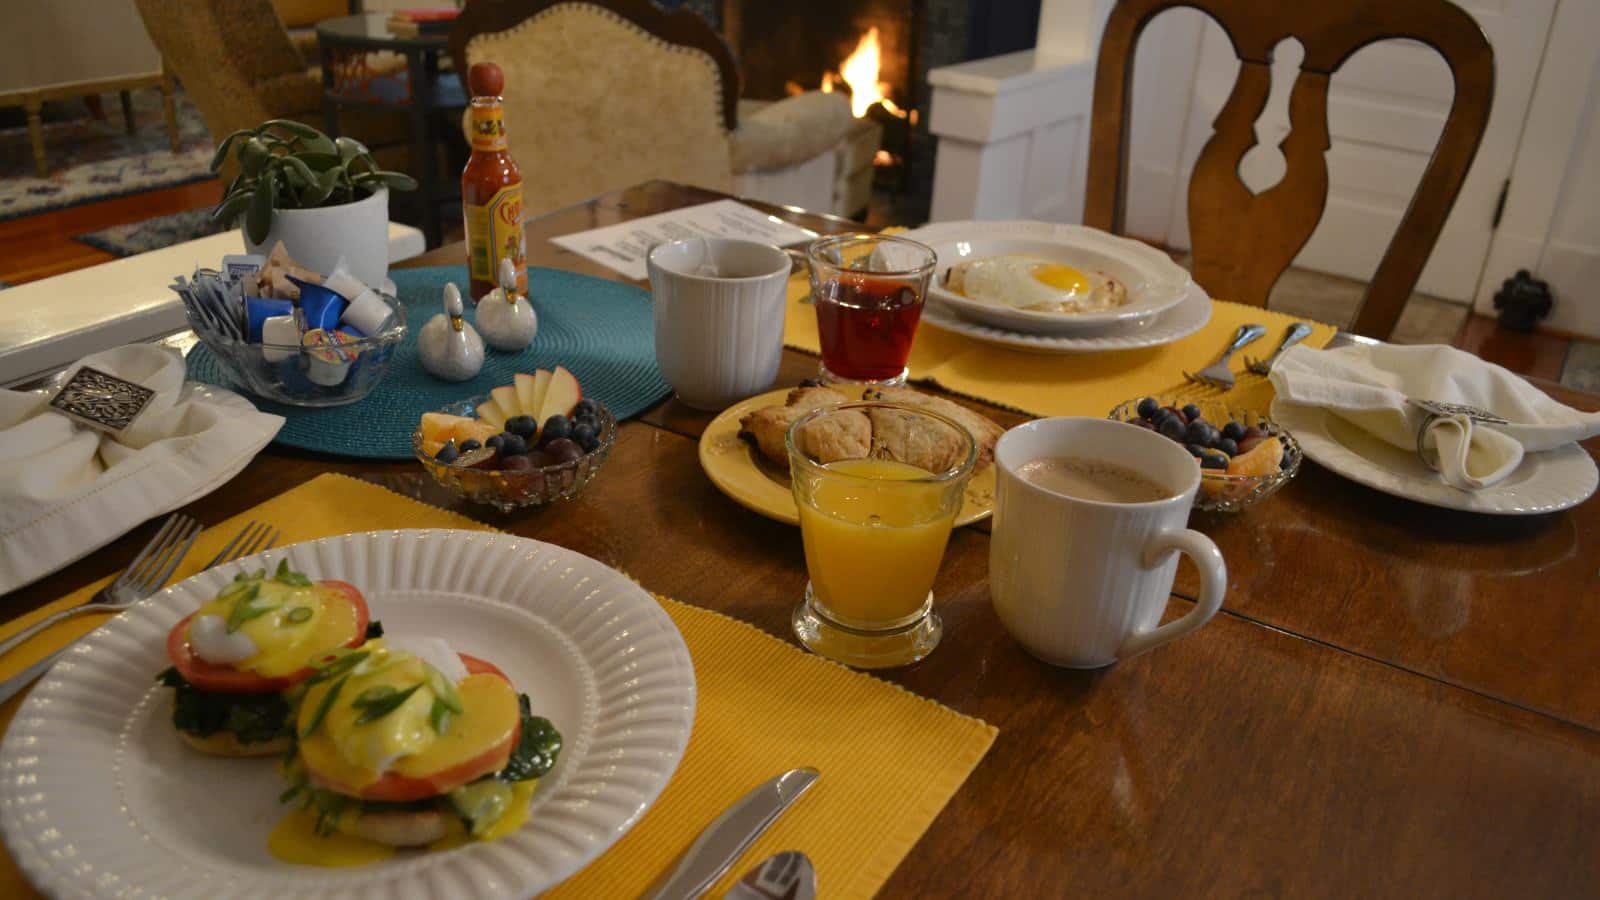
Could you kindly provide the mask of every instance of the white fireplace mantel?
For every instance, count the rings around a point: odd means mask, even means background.
[[[1095,55],[1100,31],[1112,0],[1043,0],[1036,49],[932,69],[927,77],[932,90],[929,127],[938,140],[931,214],[933,221],[960,219],[1035,219],[1064,222],[1081,222]]]
[[[1093,58],[1073,59],[1035,49],[930,70],[928,80],[932,90],[929,129],[938,139],[931,217],[935,221],[962,219],[1034,219],[1065,222],[1081,222],[1085,160],[1093,79]]]

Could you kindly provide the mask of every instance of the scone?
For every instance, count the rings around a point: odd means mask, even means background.
[[[982,415],[944,398],[922,393],[911,388],[871,388],[865,392],[864,399],[896,403],[922,408],[954,420],[968,430],[977,445],[977,462],[975,468],[981,468],[993,462],[994,447],[1004,430],[1001,426]]]

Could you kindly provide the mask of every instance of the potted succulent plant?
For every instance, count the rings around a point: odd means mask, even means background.
[[[227,136],[218,147],[210,166],[216,172],[233,153],[240,172],[229,184],[212,218],[225,222],[240,221],[248,252],[266,254],[281,239],[291,257],[307,268],[326,274],[342,259],[351,273],[368,285],[382,284],[388,266],[388,189],[413,190],[417,182],[403,173],[382,170],[364,145],[347,137],[331,138],[312,127],[291,120],[274,119]]]

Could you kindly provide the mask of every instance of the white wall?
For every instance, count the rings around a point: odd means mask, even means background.
[[[1560,0],[1511,178],[1505,213],[1491,248],[1475,302],[1477,311],[1493,315],[1492,296],[1504,280],[1523,267],[1548,281],[1558,301],[1545,327],[1600,338],[1600,44],[1600,4],[1590,0]]]

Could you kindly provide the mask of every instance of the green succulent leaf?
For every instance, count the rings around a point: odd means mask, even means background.
[[[213,220],[231,226],[244,211],[253,199],[254,191],[247,189],[236,192],[230,192],[216,208],[211,215]]]
[[[238,156],[243,174],[250,176],[259,176],[272,159],[272,153],[266,142],[257,137],[250,137],[240,145]]]
[[[347,165],[357,157],[366,155],[370,152],[362,143],[348,137],[342,136],[334,140],[341,162]]]
[[[264,132],[275,129],[300,138],[311,138],[326,137],[322,132],[311,126],[289,119],[270,119],[258,126],[258,132]]]
[[[276,173],[269,170],[262,175],[245,214],[245,231],[250,240],[257,244],[264,243],[270,231],[273,214],[278,194]]]
[[[226,158],[229,150],[237,139],[255,133],[249,130],[242,129],[227,135],[218,146],[210,163],[209,167],[212,172],[218,171]]]
[[[374,174],[385,186],[398,191],[408,191],[415,190],[418,186],[418,182],[407,174],[391,171],[380,171]]]

